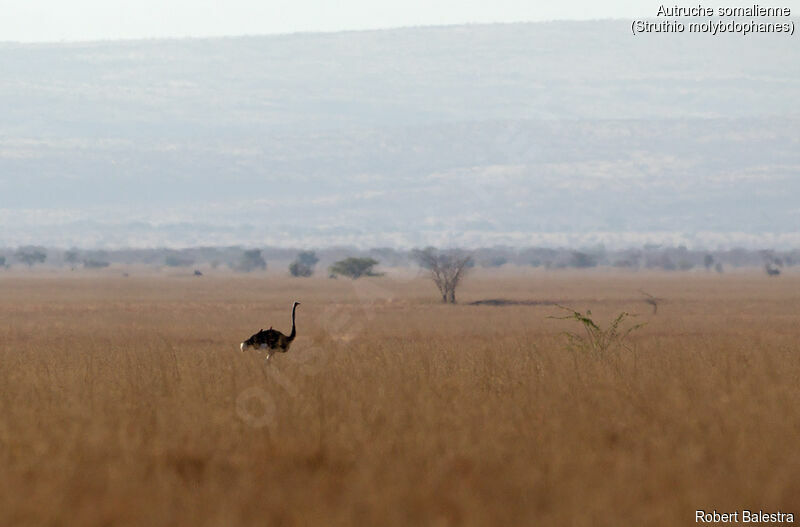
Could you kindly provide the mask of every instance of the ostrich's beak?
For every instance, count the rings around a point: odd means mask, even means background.
[[[241,344],[240,342],[240,351],[244,351],[246,347],[246,345],[243,341]]]

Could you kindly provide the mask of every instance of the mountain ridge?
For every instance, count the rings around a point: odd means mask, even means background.
[[[375,245],[442,243],[484,245],[523,238],[544,239],[549,232],[593,240],[596,233],[633,233],[631,243],[714,231],[724,239],[793,235],[797,210],[787,196],[798,195],[800,114],[795,103],[800,87],[800,51],[784,38],[764,35],[750,40],[700,36],[632,37],[618,21],[525,23],[166,41],[135,41],[11,49],[0,45],[0,65],[7,74],[0,82],[0,247],[32,243],[71,246],[82,240],[125,246],[125,225],[131,226],[129,243],[140,247],[135,230],[149,224],[147,243],[187,246],[206,237],[226,244],[307,241],[316,245],[352,243]],[[71,228],[50,218],[78,218]]]

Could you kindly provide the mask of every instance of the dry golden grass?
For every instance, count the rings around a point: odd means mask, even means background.
[[[1,274],[0,288],[0,525],[526,525],[693,525],[695,509],[800,511],[800,276],[769,278],[760,274],[637,274],[546,272],[475,274],[459,290],[461,305],[441,306],[430,282],[400,277],[358,280],[295,279],[266,275],[148,276],[124,278],[108,273],[56,275]],[[631,336],[635,352],[616,352],[601,360],[568,351],[562,334],[571,324],[547,318],[559,312],[554,306],[469,306],[466,301],[495,297],[556,301],[592,312],[604,324],[625,309],[649,324]],[[299,337],[288,354],[278,354],[268,366],[256,353],[240,354],[237,343],[263,326],[288,331],[291,301],[303,301],[298,311]],[[664,299],[653,317],[638,288]]]

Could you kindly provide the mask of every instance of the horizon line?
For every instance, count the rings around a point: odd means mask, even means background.
[[[442,29],[463,27],[527,25],[558,23],[577,23],[623,21],[628,19],[618,17],[609,18],[555,19],[484,22],[464,22],[433,24],[405,25],[363,28],[326,30],[303,30],[278,32],[226,34],[222,35],[209,34],[191,35],[167,35],[132,37],[112,38],[63,39],[55,40],[0,40],[0,45],[24,45],[81,44],[112,43],[127,43],[161,41],[231,39],[240,39],[274,37],[284,37],[314,35],[330,35],[418,29]]]

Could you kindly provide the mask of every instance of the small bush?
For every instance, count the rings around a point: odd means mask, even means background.
[[[624,349],[629,350],[626,340],[630,333],[643,327],[644,323],[638,324],[625,328],[625,319],[635,316],[622,311],[607,328],[603,329],[591,318],[592,314],[588,309],[585,314],[565,306],[557,306],[570,314],[562,316],[556,316],[548,317],[560,320],[573,320],[582,327],[582,331],[574,332],[565,332],[569,342],[569,349],[588,353],[600,357],[605,356],[611,349]]]

